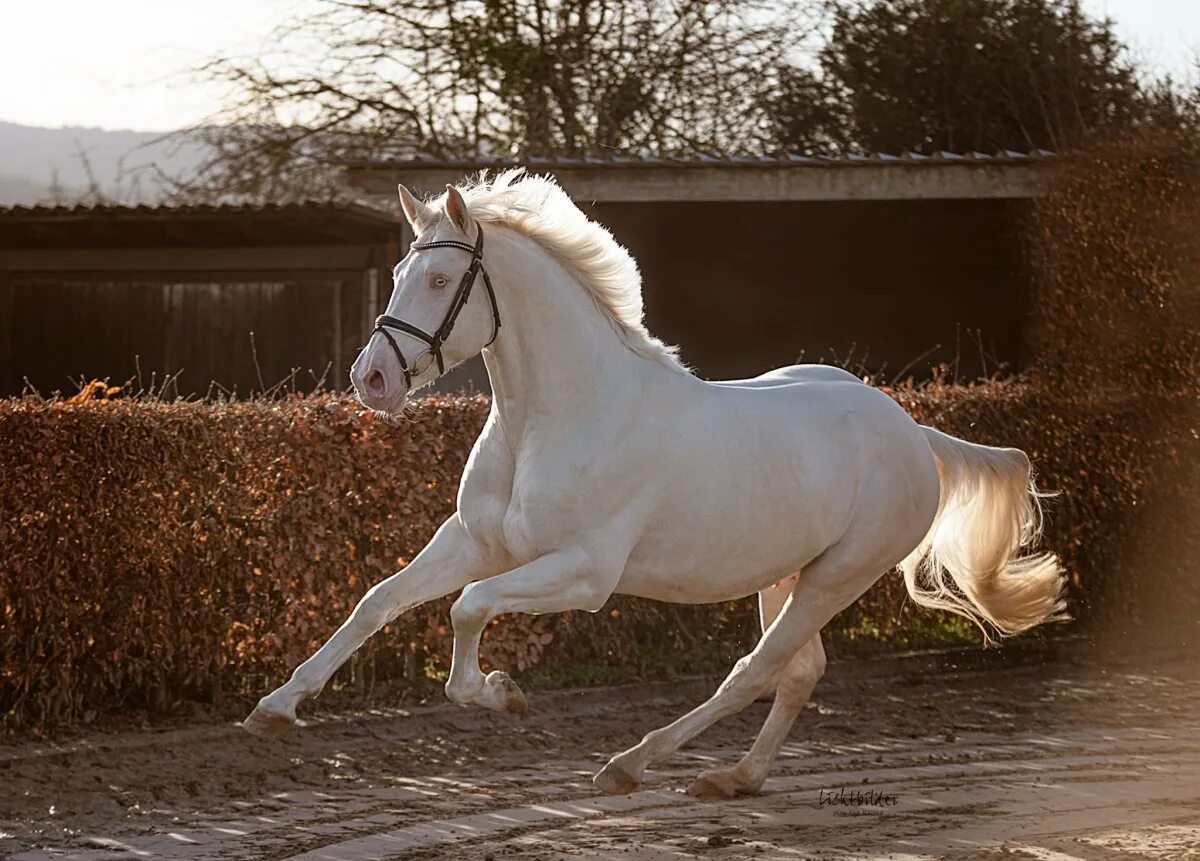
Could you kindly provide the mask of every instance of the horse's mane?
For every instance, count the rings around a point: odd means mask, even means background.
[[[589,292],[600,310],[605,314],[625,344],[636,353],[685,373],[689,371],[678,357],[676,347],[667,345],[652,335],[644,325],[640,273],[633,257],[612,236],[606,228],[588,219],[552,177],[526,175],[522,168],[508,170],[491,177],[485,172],[459,187],[473,217],[482,222],[507,227],[531,239],[573,272]]]

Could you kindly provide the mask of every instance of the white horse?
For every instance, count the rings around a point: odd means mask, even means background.
[[[890,397],[834,367],[811,365],[780,369],[750,381],[712,383],[699,379],[643,327],[639,269],[626,250],[581,212],[551,179],[511,172],[459,188],[425,204],[400,187],[402,207],[418,239],[394,272],[394,289],[385,315],[351,370],[360,402],[390,415],[401,410],[410,392],[482,351],[494,394],[490,415],[469,457],[453,514],[409,566],[370,589],[338,631],[279,688],[262,699],[243,725],[263,735],[281,732],[295,721],[297,704],[321,691],[336,669],[373,633],[406,609],[462,589],[453,609],[453,662],[445,693],[455,702],[520,713],[527,700],[505,672],[482,673],[478,659],[481,631],[498,614],[600,610],[614,592],[685,604],[719,602],[758,593],[764,634],[708,701],[611,760],[593,779],[603,792],[627,793],[640,784],[645,770],[718,720],[774,689],[774,706],[750,752],[735,768],[703,773],[689,792],[725,796],[756,791],[826,665],[819,630],[897,564],[916,603],[962,613],[987,629],[1010,635],[1062,614],[1062,573],[1054,555],[1018,556],[1040,531],[1039,509],[1024,452],[971,444],[919,425]]]

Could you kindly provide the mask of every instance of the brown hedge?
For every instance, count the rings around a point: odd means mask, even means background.
[[[327,398],[269,403],[166,403],[125,399],[46,402],[28,397],[0,405],[0,466],[4,491],[0,512],[0,542],[5,548],[0,594],[4,615],[0,705],[10,722],[44,724],[90,718],[102,708],[131,706],[160,711],[182,698],[212,699],[265,686],[319,641],[370,583],[401,566],[449,511],[466,453],[487,412],[482,398],[426,401],[417,420],[397,430],[344,402]]]
[[[204,403],[79,397],[70,401],[0,400],[0,609],[0,710],[8,727],[44,728],[93,720],[98,714],[168,712],[187,701],[239,707],[280,680],[339,624],[369,585],[405,565],[452,509],[457,479],[489,405],[484,397],[427,397],[400,426],[383,423],[345,398],[313,397],[274,402]],[[1152,583],[1172,609],[1195,607],[1194,577],[1164,576],[1163,540],[1187,540],[1160,524],[1164,511],[1186,517],[1197,454],[1195,425],[1177,421],[1165,433],[1162,416],[1184,416],[1180,401],[1112,400],[1064,409],[1056,397],[1020,379],[972,386],[905,386],[892,393],[921,420],[982,442],[1022,445],[1034,456],[1046,484],[1063,492],[1051,505],[1047,544],[1065,555],[1077,590],[1077,613],[1106,603],[1128,616]],[[711,608],[672,607],[618,598],[602,614],[502,618],[489,629],[484,653],[498,665],[575,681],[660,671],[724,667],[750,643],[757,630],[749,601]],[[450,645],[445,600],[406,615],[370,641],[338,679],[338,685],[362,692],[385,680],[420,682],[444,669]],[[832,626],[835,649],[866,639],[914,645],[956,633],[938,617],[906,606],[898,579],[891,576]],[[1154,505],[1154,530],[1129,516]]]
[[[398,427],[381,421],[346,398],[318,397],[271,402],[197,403],[102,397],[115,392],[97,384],[69,402],[30,398],[0,401],[0,609],[0,710],[6,726],[35,729],[89,721],[108,713],[166,713],[185,702],[226,703],[236,711],[273,685],[327,637],[371,584],[405,565],[453,509],[457,480],[489,406],[485,397],[426,397]],[[519,670],[534,667],[556,634],[569,648],[557,649],[557,665],[582,679],[617,663],[633,672],[648,668],[664,641],[685,648],[676,668],[697,669],[697,644],[738,641],[727,629],[750,630],[748,608],[734,608],[724,622],[693,608],[657,608],[641,603],[653,624],[639,620],[637,607],[616,602],[604,614],[609,622],[576,639],[563,636],[573,621],[518,617],[492,625],[484,649],[498,664]],[[443,670],[449,654],[448,599],[409,613],[368,643],[335,682],[360,691],[390,679],[418,684]],[[636,633],[652,626],[660,631],[651,643]]]

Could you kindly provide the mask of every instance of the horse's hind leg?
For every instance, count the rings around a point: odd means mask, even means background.
[[[781,611],[787,599],[797,584],[800,574],[796,573],[779,581],[758,593],[758,600],[761,631],[764,635]],[[774,685],[762,695],[761,699],[773,699]]]
[[[769,587],[760,591],[758,595],[759,604],[760,626],[764,635],[771,625],[775,621],[799,579],[801,574],[797,573],[781,580]]]
[[[688,790],[693,795],[730,797],[736,794],[754,793],[760,789],[794,722],[810,697],[813,689],[823,674],[826,660],[819,633],[804,645],[788,664],[777,682],[771,711],[752,748],[736,767],[729,769],[716,769],[701,774]],[[759,609],[761,626],[764,633],[775,620],[799,578],[797,573],[759,592]]]
[[[808,701],[815,686],[824,673],[826,658],[819,634],[808,641],[792,659],[779,680],[772,708],[764,725],[750,750],[734,768],[714,770],[702,773],[687,790],[689,794],[704,797],[732,797],[737,794],[758,793],[794,722]]]
[[[715,694],[706,702],[666,727],[651,732],[636,746],[613,758],[593,779],[602,792],[621,793],[632,791],[640,783],[643,772],[652,762],[661,761],[716,721],[740,711],[779,679],[791,660],[807,642],[818,636],[821,628],[838,612],[850,604],[900,558],[878,548],[871,550],[844,540],[817,558],[805,569],[778,616],[752,652],[740,660]]]

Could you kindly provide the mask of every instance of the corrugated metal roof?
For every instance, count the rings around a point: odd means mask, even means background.
[[[1026,163],[1055,157],[1055,153],[1039,148],[1027,152],[1000,150],[994,153],[941,151],[930,154],[910,152],[888,153],[820,155],[812,156],[790,153],[771,155],[730,155],[718,157],[701,155],[674,157],[614,154],[603,156],[539,156],[509,157],[505,156],[443,157],[421,155],[345,161],[343,166],[357,168],[421,169],[426,168],[499,169],[523,166],[535,170],[542,168],[680,168],[712,168],[836,166],[874,166],[904,164],[983,164]]]

